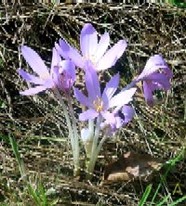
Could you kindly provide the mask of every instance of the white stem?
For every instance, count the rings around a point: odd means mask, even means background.
[[[90,157],[87,167],[87,179],[90,179],[92,175],[95,165],[98,155],[97,149],[99,136],[100,132],[100,129],[101,117],[98,117],[97,120],[94,134],[93,139],[92,148]]]
[[[54,91],[54,92],[62,107],[65,117],[66,120],[69,133],[69,136],[71,144],[73,157],[74,167],[74,175],[78,175],[77,174],[79,170],[79,141],[77,145],[78,137],[76,137],[77,133],[77,129],[76,128],[74,132],[74,122],[73,125],[73,129],[72,126],[68,112],[66,108],[66,106],[58,89],[56,88]],[[76,134],[73,133],[75,132]]]
[[[73,108],[71,98],[69,94],[67,94],[67,98],[70,112],[71,114],[72,120],[72,124],[74,135],[74,140],[73,138],[74,144],[73,142],[74,146],[74,148],[73,155],[74,153],[73,157],[74,156],[75,175],[78,175],[80,166],[79,165],[79,156],[80,152],[79,145],[79,136],[77,128],[77,124]]]

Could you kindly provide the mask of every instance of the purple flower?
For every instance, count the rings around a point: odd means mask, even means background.
[[[127,123],[131,121],[134,115],[134,110],[131,106],[125,105],[120,109],[118,110],[119,109],[114,109],[113,113],[114,115],[115,121],[114,123],[110,123],[106,121],[104,121],[101,125],[101,127],[108,136],[114,135],[113,134],[115,131],[116,133],[116,130],[127,124]]]
[[[49,71],[49,70],[40,57],[34,50],[29,47],[25,46],[22,46],[21,49],[22,54],[26,61],[31,67],[32,69],[38,76],[33,75],[28,73],[21,69],[18,70],[19,75],[28,82],[34,84],[35,86],[24,91],[20,92],[20,94],[25,95],[33,95],[43,91],[57,87],[61,89],[67,88],[72,86],[72,83],[75,79],[75,67],[73,64],[66,60],[67,61],[62,61],[55,48],[53,50],[52,60],[50,72]]]
[[[134,110],[131,106],[125,105],[121,108],[122,109],[118,111],[114,111],[116,120],[116,124],[115,126],[117,129],[131,121],[134,115]]]
[[[136,88],[132,88],[114,95],[117,89],[119,82],[119,74],[117,74],[111,78],[104,89],[102,94],[101,95],[101,91],[98,77],[96,72],[89,64],[86,68],[85,77],[86,88],[88,92],[88,97],[85,96],[81,91],[76,88],[74,88],[75,97],[76,97],[79,102],[83,105],[84,105],[89,108],[88,109],[79,115],[79,117],[80,121],[84,121],[93,119],[99,116],[100,116],[109,124],[115,124],[116,119],[115,118],[113,111],[112,113],[113,108],[118,110],[126,104],[127,104],[132,100],[132,96],[133,96],[136,90]]]
[[[98,42],[98,34],[94,27],[89,23],[86,23],[81,31],[80,38],[80,45],[81,53],[76,49],[70,46],[69,44],[62,40],[59,41],[59,45],[57,44],[56,43],[56,48],[59,53],[63,58],[68,59],[68,58],[72,60],[76,66],[80,68],[85,69],[85,65],[87,60],[91,62],[93,67],[97,71],[105,70],[113,66],[116,62],[122,55],[126,48],[127,44],[125,40],[121,40],[117,42],[114,46],[107,50],[109,45],[110,40],[109,33],[105,32],[100,38]]]
[[[63,60],[58,63],[58,65],[54,66],[53,69],[53,75],[52,75],[55,85],[57,85],[58,89],[63,90],[61,91],[67,92],[71,89],[76,79],[75,66],[72,62],[72,61],[67,60]]]
[[[156,90],[162,90],[162,89],[166,90],[170,89],[170,80],[173,76],[173,74],[164,60],[160,55],[155,55],[151,57],[150,57],[146,64],[146,65],[142,73],[133,81],[137,83],[137,82],[141,81],[143,82],[143,86],[144,96],[146,101],[149,106],[153,106],[154,102],[153,96],[153,92]]]

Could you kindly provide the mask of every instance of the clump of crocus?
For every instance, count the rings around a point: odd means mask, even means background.
[[[123,89],[119,91],[119,73],[113,76],[106,84],[104,88],[100,87],[98,71],[103,71],[115,65],[116,61],[120,58],[125,50],[127,45],[125,40],[121,40],[108,50],[110,39],[109,34],[106,32],[98,38],[98,34],[92,24],[88,23],[83,26],[80,35],[80,51],[72,47],[68,43],[61,39],[58,44],[56,43],[53,49],[51,66],[49,70],[44,62],[34,50],[26,46],[21,46],[21,51],[23,56],[32,69],[38,76],[30,74],[21,69],[18,70],[19,74],[28,82],[35,86],[20,93],[23,95],[33,95],[49,89],[56,95],[62,107],[66,120],[69,132],[69,138],[71,143],[72,149],[74,168],[74,174],[78,176],[80,167],[79,158],[80,151],[79,144],[80,136],[84,145],[87,157],[87,178],[91,178],[97,158],[103,144],[108,137],[115,134],[116,131],[131,121],[134,115],[134,108],[130,105],[136,90],[136,83],[142,82],[145,99],[148,105],[152,106],[154,104],[153,93],[156,90],[166,90],[170,89],[170,80],[173,75],[163,58],[159,55],[154,55],[148,60],[142,73]],[[80,130],[80,123],[78,126],[75,117],[72,105],[72,93],[70,92],[76,79],[75,66],[84,70],[85,76],[85,89],[88,91],[86,96],[83,91],[75,87],[73,89],[75,98],[86,108],[79,115],[79,120],[84,122],[84,128]],[[62,61],[61,56],[66,59]]]
[[[72,47],[62,39],[59,41],[59,45],[57,44],[56,43],[56,48],[61,56],[64,58],[68,59],[68,58],[72,60],[76,66],[80,68],[85,69],[85,65],[88,60],[92,65],[96,71],[103,71],[115,65],[116,61],[121,57],[126,48],[127,44],[125,40],[119,40],[114,46],[109,49],[108,50],[110,39],[109,32],[105,32],[98,41],[98,34],[94,27],[90,23],[86,23],[83,27],[80,34],[80,46],[81,52],[80,52],[76,49]]]

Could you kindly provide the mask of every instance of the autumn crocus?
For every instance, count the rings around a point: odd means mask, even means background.
[[[71,143],[73,156],[74,166],[74,175],[79,175],[79,140],[77,132],[75,117],[72,110],[70,101],[70,94],[69,90],[70,90],[75,80],[75,65],[69,60],[61,60],[61,58],[57,52],[55,48],[53,48],[53,52],[51,66],[50,71],[47,67],[39,55],[31,48],[26,46],[22,46],[21,49],[22,54],[26,61],[31,67],[32,69],[38,76],[33,75],[28,73],[21,69],[18,70],[18,72],[26,81],[35,85],[36,86],[19,93],[23,95],[33,95],[48,89],[52,89],[54,94],[58,100],[61,104],[66,121],[69,132],[69,138]],[[62,96],[61,95],[60,91],[62,91],[66,94],[68,105],[65,104]],[[71,114],[71,120],[67,108],[68,107]]]
[[[90,65],[86,67],[85,80],[86,88],[88,92],[88,96],[85,96],[79,89],[75,88],[74,90],[75,96],[80,103],[88,108],[86,111],[82,112],[79,116],[80,121],[84,121],[94,119],[100,116],[104,119],[109,123],[115,122],[115,118],[113,113],[109,110],[116,108],[120,108],[131,101],[134,94],[136,90],[135,88],[132,88],[128,90],[123,91],[115,95],[114,95],[118,87],[119,81],[119,74],[117,74],[111,78],[109,82],[106,85],[105,89],[104,89],[102,94],[101,95],[101,90],[99,82],[98,76],[95,70],[90,66]]]
[[[52,77],[55,84],[58,88],[58,89],[68,93],[69,91],[72,87],[76,79],[75,69],[75,65],[71,62],[73,61],[66,60],[62,60],[55,66],[53,66],[53,73]]]
[[[77,67],[84,69],[85,69],[85,65],[87,61],[91,62],[92,65],[96,71],[102,71],[107,69],[113,66],[116,62],[122,55],[126,48],[127,44],[125,40],[119,40],[114,46],[109,49],[108,50],[110,39],[109,32],[105,32],[102,36],[101,34],[99,41],[98,38],[98,34],[94,27],[90,23],[86,23],[83,27],[80,34],[80,47],[81,51],[80,52],[61,39],[57,45],[56,43],[56,48],[59,53],[63,58],[67,59],[71,59]]]
[[[109,136],[114,134],[118,129],[124,126],[129,123],[132,119],[134,115],[134,108],[133,110],[132,106],[128,105],[124,105],[123,107],[118,110],[117,107],[115,110],[114,108],[113,115],[114,113],[115,122],[111,123],[110,123],[106,121],[104,121],[101,125],[102,129],[104,130],[105,134]]]
[[[83,105],[87,107],[87,110],[83,112],[79,115],[79,121],[88,121],[88,127],[81,130],[81,137],[83,141],[88,159],[87,168],[87,178],[89,179],[93,171],[98,154],[103,144],[107,137],[104,132],[103,136],[99,142],[101,130],[102,130],[101,126],[105,121],[108,125],[112,125],[116,124],[116,117],[113,112],[114,108],[118,110],[131,101],[136,89],[132,88],[128,90],[122,91],[117,94],[115,94],[118,88],[119,80],[119,74],[114,75],[106,85],[102,93],[101,92],[98,76],[91,63],[87,62],[85,69],[85,82],[88,95],[89,96],[85,96],[78,88],[74,88],[74,93],[77,100]]]
[[[156,90],[169,90],[171,86],[170,84],[170,80],[173,76],[173,74],[164,60],[160,55],[155,55],[151,57],[150,57],[146,64],[145,68],[144,69],[140,75],[133,81],[134,84],[140,81],[142,81],[143,85],[143,89],[144,95],[146,101],[149,106],[153,106],[154,105],[153,92]]]
[[[23,56],[32,69],[34,73],[36,73],[38,76],[33,75],[28,73],[22,69],[19,69],[18,72],[21,77],[28,82],[36,86],[32,87],[24,91],[20,92],[20,94],[25,95],[33,95],[46,90],[56,88],[64,90],[70,88],[75,80],[75,67],[73,63],[66,60],[62,61],[55,48],[53,48],[53,50],[52,61],[50,71],[47,67],[44,62],[41,58],[34,50],[27,46],[21,46],[21,51]]]

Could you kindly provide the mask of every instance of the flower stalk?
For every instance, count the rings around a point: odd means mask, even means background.
[[[79,163],[80,155],[79,140],[79,136],[77,127],[77,123],[73,108],[71,96],[70,97],[69,93],[66,93],[67,100],[72,121],[72,126],[73,142],[74,140],[73,145],[73,158],[75,163],[74,168],[74,174],[75,176],[79,175],[80,169],[80,161]]]
[[[64,115],[66,120],[69,133],[69,137],[72,149],[73,160],[74,166],[74,176],[78,176],[80,171],[79,156],[79,146],[78,133],[76,125],[75,118],[72,108],[72,106],[70,102],[70,98],[68,101],[69,110],[72,116],[71,115],[71,120],[69,113],[68,113],[66,105],[58,89],[56,87],[54,90],[55,97],[56,96],[60,103],[62,107]]]
[[[101,117],[98,117],[97,120],[95,128],[94,135],[91,139],[92,139],[91,143],[93,143],[89,145],[90,149],[90,154],[87,154],[88,157],[87,166],[86,170],[87,174],[86,178],[89,179],[91,179],[93,173],[97,158],[98,158],[99,150],[99,142],[98,144],[100,134],[101,126],[100,128],[101,121]]]

